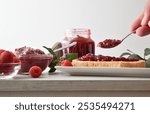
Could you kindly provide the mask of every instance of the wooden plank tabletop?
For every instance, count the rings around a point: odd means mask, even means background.
[[[13,78],[15,79],[5,80],[0,80],[0,91],[150,91],[150,78],[138,77],[121,77],[123,76],[118,77],[114,77],[98,76],[71,76],[67,74],[58,72],[50,75],[49,75],[46,73],[45,73],[39,78],[31,78],[30,76],[26,75],[18,75]]]

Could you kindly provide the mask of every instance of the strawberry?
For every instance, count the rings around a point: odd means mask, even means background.
[[[16,57],[13,57],[13,62],[15,63],[19,63],[20,61],[20,59]]]
[[[0,49],[0,56],[1,54],[1,53],[5,51],[6,50]]]
[[[3,51],[0,55],[0,63],[12,63],[13,61],[13,57],[10,51]]]
[[[16,56],[12,51],[11,53],[13,57],[13,62],[16,63],[20,62],[20,59],[17,57]]]
[[[68,60],[64,60],[61,62],[61,66],[72,66],[72,63]]]
[[[17,57],[16,56],[13,52],[9,52],[11,53],[13,57]]]
[[[38,66],[32,66],[29,70],[29,75],[34,78],[36,78],[40,77],[40,76],[42,73],[42,69]]]

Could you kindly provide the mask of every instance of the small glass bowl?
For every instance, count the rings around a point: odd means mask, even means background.
[[[21,64],[19,63],[0,63],[0,79],[10,79],[17,75],[18,72],[20,68]]]
[[[20,57],[21,65],[21,67],[18,73],[19,74],[28,74],[29,70],[32,66],[39,66],[42,70],[43,72],[51,62],[53,58],[53,56],[49,54],[42,54],[34,55],[30,54],[32,55],[24,55]]]

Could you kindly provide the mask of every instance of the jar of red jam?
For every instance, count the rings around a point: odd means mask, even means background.
[[[72,29],[67,31],[70,33],[66,34],[70,36],[65,36],[73,39],[69,41],[71,42],[69,43],[76,42],[77,42],[77,44],[69,48],[69,53],[77,53],[78,55],[78,57],[80,57],[89,53],[95,54],[95,43],[91,38],[91,33],[90,29]]]

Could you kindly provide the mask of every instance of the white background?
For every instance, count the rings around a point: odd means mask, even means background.
[[[16,48],[24,46],[30,46],[35,48],[39,48],[45,50],[41,47],[44,45],[50,47],[57,41],[61,41],[64,37],[64,33],[66,29],[71,28],[90,28],[92,31],[92,38],[95,40],[96,44],[101,41],[107,38],[121,38],[130,32],[130,26],[137,16],[142,12],[145,2],[145,0],[0,0],[0,48],[8,49],[13,51]],[[127,49],[131,50],[142,55],[145,47],[150,47],[149,44],[150,40],[149,36],[142,38],[135,35],[133,35],[128,39],[121,45],[113,49],[108,50],[104,49],[96,48],[96,54],[115,55],[119,55]]]

